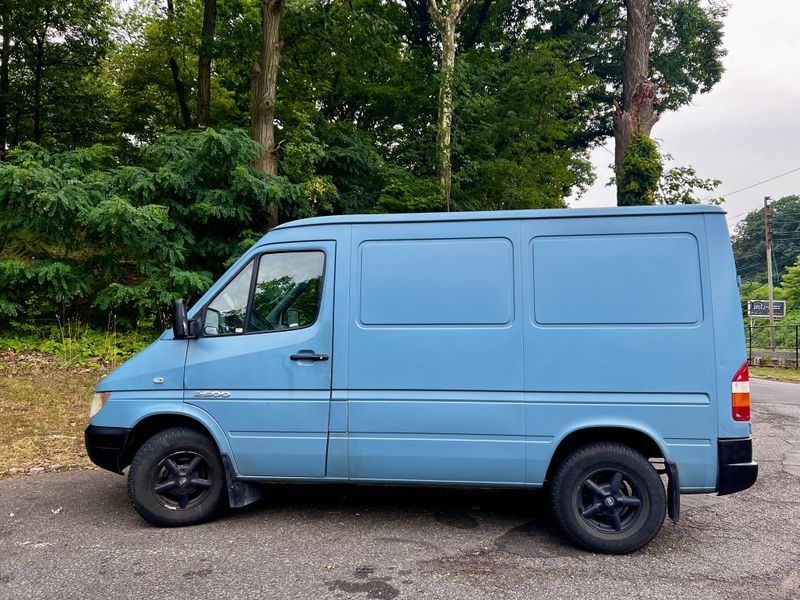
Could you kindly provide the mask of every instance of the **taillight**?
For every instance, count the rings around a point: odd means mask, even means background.
[[[734,420],[739,421],[749,421],[751,412],[750,409],[750,397],[749,374],[748,364],[746,361],[733,377],[732,384],[732,415]]]
[[[91,403],[89,417],[90,419],[96,415],[100,411],[111,395],[111,392],[103,392],[101,393],[95,393]]]

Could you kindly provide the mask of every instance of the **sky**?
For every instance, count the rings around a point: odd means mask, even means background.
[[[800,0],[733,0],[724,28],[724,45],[728,52],[723,61],[726,69],[721,81],[708,93],[696,96],[691,105],[662,115],[651,134],[658,140],[662,152],[673,155],[675,164],[695,166],[699,177],[723,180],[715,195],[727,197],[723,205],[731,228],[750,211],[763,206],[764,195],[776,200],[789,194],[800,194]],[[614,139],[608,139],[605,145],[592,151],[592,160],[597,173],[597,182],[579,199],[569,201],[572,207],[615,206],[615,188],[605,186],[612,174]],[[797,168],[793,173],[745,191],[733,192]]]

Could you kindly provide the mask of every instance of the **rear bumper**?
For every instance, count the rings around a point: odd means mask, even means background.
[[[758,464],[752,461],[752,438],[742,438],[740,439],[718,439],[718,458],[719,466],[717,488],[718,495],[732,494],[749,488],[755,483],[758,473]]]
[[[90,460],[101,468],[117,473],[122,473],[121,462],[129,440],[130,429],[124,428],[104,427],[89,425],[85,432],[85,444]]]

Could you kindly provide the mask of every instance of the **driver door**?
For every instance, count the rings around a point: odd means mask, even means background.
[[[271,245],[242,268],[201,312],[202,332],[199,338],[189,341],[185,374],[185,402],[200,407],[212,415],[225,431],[234,453],[234,460],[240,475],[267,478],[322,478],[325,474],[331,383],[333,276],[335,261],[335,242],[323,242]]]

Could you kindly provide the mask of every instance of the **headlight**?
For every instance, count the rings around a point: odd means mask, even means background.
[[[91,404],[89,414],[89,419],[93,418],[102,408],[107,401],[111,397],[111,392],[104,392],[100,393],[94,393]]]

